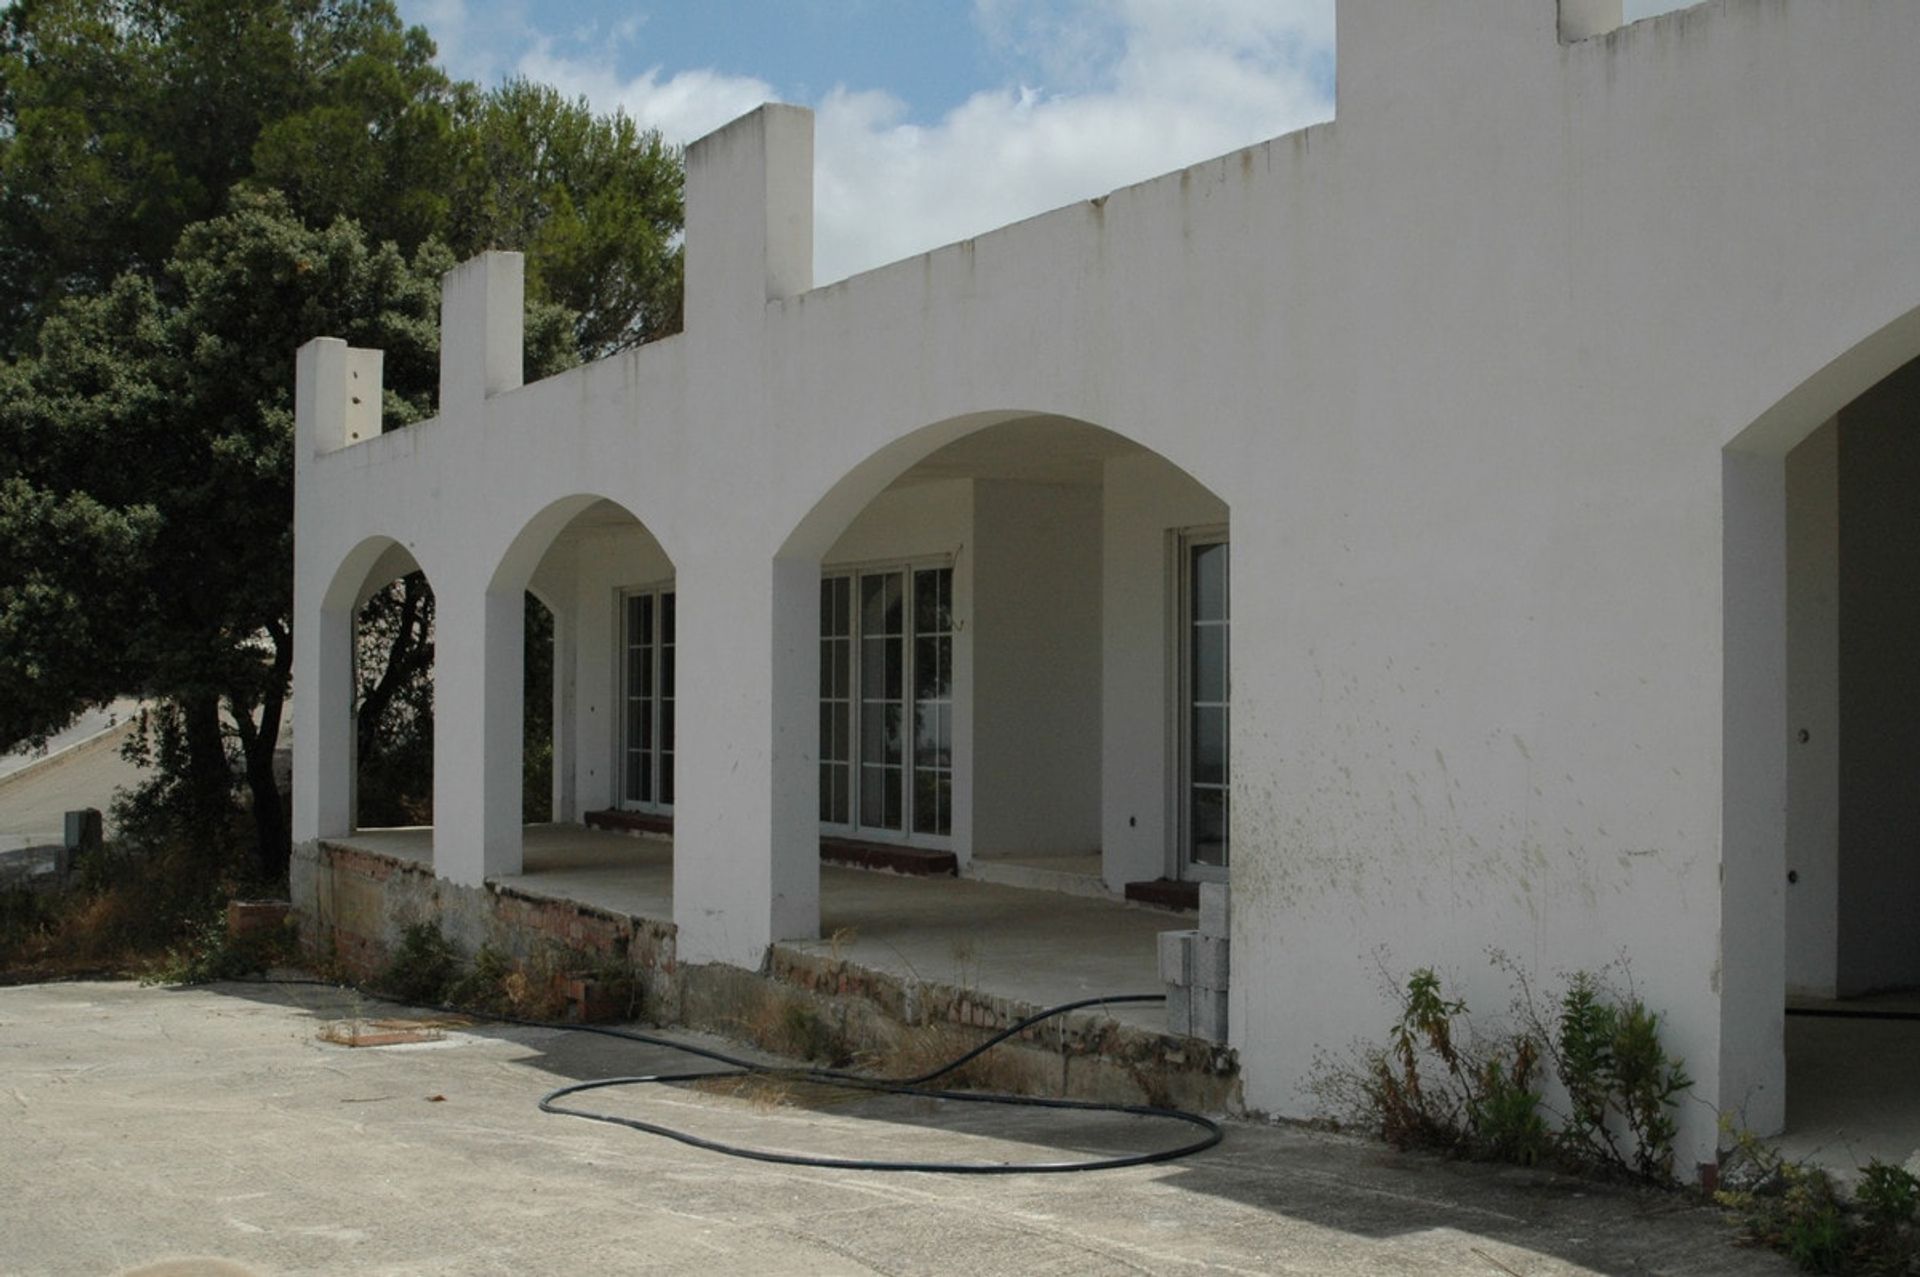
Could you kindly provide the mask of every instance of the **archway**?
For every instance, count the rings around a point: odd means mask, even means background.
[[[294,840],[345,837],[370,824],[417,825],[392,839],[396,853],[431,861],[430,796],[433,783],[430,734],[422,758],[414,760],[426,774],[409,778],[406,758],[395,758],[389,774],[396,786],[416,795],[411,816],[405,802],[375,795],[368,820],[360,814],[360,761],[363,718],[370,734],[393,726],[397,718],[422,728],[413,718],[431,707],[431,588],[413,550],[391,537],[373,535],[344,555],[322,595],[313,628],[305,637],[300,659],[311,663],[313,673],[296,687],[295,723],[304,757],[295,766]],[[393,678],[380,688],[391,663]]]
[[[1920,479],[1920,312],[1909,312],[1809,377],[1733,441],[1724,454],[1725,632],[1723,1067],[1726,1102],[1752,1130],[1785,1131],[1797,1150],[1810,1151],[1837,1127],[1878,1128],[1920,1042],[1920,1027],[1880,1018],[1891,1007],[1920,1008],[1920,947],[1913,943],[1912,919],[1920,908],[1920,853],[1909,833],[1920,821],[1920,791],[1911,782],[1920,757],[1920,686],[1909,676],[1912,627],[1920,623],[1920,518],[1910,497]],[[1846,1110],[1847,1096],[1874,1098],[1873,1119]]]
[[[1006,411],[957,418],[913,433],[855,466],[817,504],[783,545],[777,651],[804,644],[777,693],[782,722],[803,723],[815,749],[783,758],[776,780],[792,835],[782,832],[788,883],[819,847],[827,859],[1116,899],[1126,893],[1167,905],[1192,901],[1199,882],[1230,874],[1230,515],[1225,501],[1164,456],[1111,430],[1067,416]],[[819,926],[912,953],[912,937],[887,933],[885,920],[853,917],[827,893]],[[918,965],[952,966],[957,959],[929,952]],[[1153,983],[1149,942],[1136,957]]]
[[[621,869],[587,853],[588,841],[562,831],[586,825],[670,835],[674,784],[674,657],[672,630],[676,586],[673,560],[643,523],[619,503],[584,493],[552,503],[533,517],[506,550],[489,583],[487,659],[500,704],[487,716],[487,772],[501,777],[505,801],[489,815],[500,822],[487,836],[511,837],[513,853],[491,856],[487,876],[550,872],[560,867]],[[666,866],[670,891],[670,845],[661,843],[649,859]]]

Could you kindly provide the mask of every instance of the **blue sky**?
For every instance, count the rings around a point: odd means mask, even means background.
[[[816,111],[816,279],[822,283],[1329,118],[1333,111],[1334,0],[398,0],[404,20],[428,27],[451,74],[489,84],[518,73],[588,98],[598,111],[620,108],[676,143],[688,142],[768,99],[807,105]],[[1629,19],[1680,6],[1678,0],[1626,0]]]

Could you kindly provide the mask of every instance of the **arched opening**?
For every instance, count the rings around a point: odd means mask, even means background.
[[[1113,906],[1124,897],[1190,907],[1201,883],[1230,875],[1230,519],[1226,501],[1162,455],[1111,430],[1064,416],[1005,412],[940,423],[903,440],[847,474],[788,539],[786,556],[809,569],[817,595],[806,609],[813,639],[804,681],[816,750],[781,780],[803,794],[822,852],[820,932],[854,937],[855,957],[994,987],[995,972],[1017,988],[1034,953],[990,938],[995,927],[1044,933],[1060,909],[1110,909],[1117,921],[1093,926],[1077,950],[1044,959],[1059,990],[1158,988],[1153,934],[1178,922]],[[932,902],[878,901],[873,883],[833,877],[842,865],[978,880],[1027,892],[963,896],[953,909],[983,909],[979,940],[954,938],[970,922]]]
[[[433,823],[433,696],[434,594],[424,574],[416,569],[367,591],[356,613],[354,641],[355,685],[354,736],[354,829],[429,828]]]
[[[567,891],[595,900],[611,889],[627,912],[670,918],[674,773],[674,564],[662,545],[639,519],[616,502],[584,494],[551,504],[532,519],[503,556],[487,593],[510,606],[487,609],[491,619],[513,612],[517,632],[493,635],[488,657],[516,675],[506,698],[514,724],[488,723],[489,742],[509,755],[499,761],[499,775],[517,778],[512,829],[520,838],[519,855],[501,859],[488,876],[567,875]]]
[[[1782,1132],[1794,1153],[1904,1160],[1920,1131],[1885,1117],[1920,1103],[1912,1062],[1920,1047],[1920,1004],[1920,838],[1920,682],[1911,675],[1912,636],[1920,621],[1920,350],[1917,311],[1869,338],[1804,383],[1739,437],[1725,454],[1725,729],[1723,1070],[1727,1102],[1753,1130]]]
[[[426,574],[410,548],[387,536],[367,537],[342,559],[321,597],[314,627],[302,639],[301,658],[313,670],[296,688],[295,727],[302,743],[295,766],[294,820],[296,841],[354,836],[393,854],[431,864],[433,857],[433,745],[434,596]]]

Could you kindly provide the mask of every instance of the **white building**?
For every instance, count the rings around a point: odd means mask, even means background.
[[[461,884],[519,869],[523,590],[556,614],[556,818],[616,807],[672,814],[679,959],[758,967],[771,941],[817,933],[821,831],[989,857],[1098,849],[1106,883],[1232,875],[1233,1034],[1251,1107],[1299,1115],[1314,1050],[1381,1032],[1378,964],[1440,966],[1487,1006],[1505,1002],[1488,945],[1543,973],[1627,959],[1707,1103],[1684,1110],[1686,1153],[1711,1154],[1714,1104],[1767,1131],[1784,1120],[1783,997],[1920,984],[1920,696],[1910,637],[1920,628],[1920,5],[1908,0],[1720,0],[1625,27],[1588,0],[1341,0],[1336,120],[822,288],[811,286],[811,116],[769,105],[689,149],[685,333],[539,383],[522,385],[520,260],[496,253],[447,279],[439,418],[380,434],[378,354],[318,339],[299,354],[295,842],[351,830],[350,634],[356,601],[398,572],[423,569],[438,596],[435,872]]]

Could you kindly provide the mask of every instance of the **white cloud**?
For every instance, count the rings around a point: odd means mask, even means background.
[[[816,103],[816,280],[828,281],[1328,118],[1333,33],[1332,0],[976,0],[976,18],[994,46],[1029,83],[982,90],[932,124],[914,124],[899,100],[880,92],[838,86]],[[586,97],[601,111],[617,107],[676,142],[688,142],[779,94],[765,81],[701,69],[621,78],[608,54],[574,57],[539,38],[510,70]],[[450,11],[461,0],[435,0]]]

